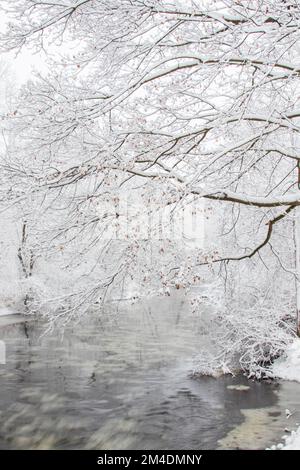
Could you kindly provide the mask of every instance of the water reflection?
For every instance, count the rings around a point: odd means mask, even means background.
[[[253,444],[245,442],[243,426],[247,421],[245,410],[262,410],[268,416],[263,425],[281,436],[284,425],[284,411],[277,385],[249,382],[243,377],[214,379],[205,377],[196,380],[189,377],[188,371],[192,366],[192,357],[201,351],[198,338],[199,318],[189,312],[181,295],[165,299],[156,299],[133,307],[120,309],[112,306],[105,316],[95,316],[65,330],[63,338],[59,330],[41,337],[44,326],[35,322],[28,323],[26,328],[21,324],[1,329],[1,333],[7,344],[7,366],[0,366],[0,448],[70,449],[180,449],[235,448],[240,446],[262,448],[269,443],[261,426]],[[299,402],[299,387],[297,394],[294,387],[287,393],[291,400],[290,407]],[[234,384],[243,384],[249,386],[248,390],[233,390],[227,387]]]

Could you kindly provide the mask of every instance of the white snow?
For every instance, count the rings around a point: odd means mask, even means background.
[[[272,371],[274,376],[285,380],[289,380],[296,381],[300,382],[300,339],[296,339],[293,343],[288,346],[284,355],[280,358],[275,361],[272,367]],[[278,444],[276,447],[275,445],[270,448],[273,450],[277,449],[286,450],[300,450],[300,425],[297,430],[291,432],[291,434],[283,436],[285,444]],[[287,419],[289,416],[289,410],[286,410]]]
[[[13,312],[10,308],[6,307],[0,307],[0,317],[3,316],[14,314],[16,312]]]
[[[296,381],[300,382],[300,339],[296,339],[291,345],[289,345],[283,357],[280,358],[275,361],[272,367],[272,371],[274,376],[285,380],[289,380]]]
[[[285,445],[281,448],[284,450],[300,450],[300,427],[297,427],[299,428],[295,431],[292,431],[291,435],[287,436],[284,436],[285,441]]]
[[[296,431],[292,431],[291,434],[283,436],[283,441],[284,439],[285,443],[280,443],[276,445],[272,445],[268,450],[300,450],[300,426]]]

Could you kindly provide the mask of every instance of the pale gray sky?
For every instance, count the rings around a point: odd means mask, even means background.
[[[10,69],[18,82],[23,83],[30,78],[33,68],[39,69],[44,67],[44,64],[41,55],[37,54],[33,54],[27,49],[23,48],[21,52],[17,53],[18,52],[2,53],[0,58],[9,65]],[[6,19],[4,15],[0,15],[0,33],[4,32],[6,28]]]

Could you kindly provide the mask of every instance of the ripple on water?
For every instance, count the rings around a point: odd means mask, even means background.
[[[62,338],[59,331],[40,337],[44,330],[44,325],[30,322],[25,330],[21,323],[1,331],[7,345],[7,366],[0,366],[0,448],[63,449],[116,449],[164,449],[255,448],[262,448],[279,439],[286,424],[281,410],[299,408],[300,394],[296,384],[291,387],[284,384],[280,386],[251,382],[244,377],[222,377],[218,379],[204,377],[193,379],[189,377],[193,355],[202,353],[198,333],[200,327],[199,316],[190,313],[182,297],[178,295],[165,299],[156,299],[123,309],[118,308],[118,313],[110,310],[99,319],[93,315],[80,324],[67,328]],[[296,413],[292,418],[300,420]]]

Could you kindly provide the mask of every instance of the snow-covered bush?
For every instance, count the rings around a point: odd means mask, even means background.
[[[296,309],[294,297],[290,295],[289,285],[294,282],[291,273],[282,271],[276,262],[269,264],[269,270],[262,270],[262,263],[248,263],[227,266],[225,282],[219,275],[219,281],[208,284],[205,295],[195,297],[193,303],[194,310],[200,312],[201,318],[201,325],[199,329],[199,343],[200,351],[195,364],[195,373],[199,374],[216,376],[224,373],[235,373],[242,371],[250,377],[260,379],[274,376],[269,365],[285,351],[287,347],[296,337]]]
[[[294,329],[289,320],[284,320],[278,311],[254,307],[248,310],[238,311],[233,309],[209,314],[203,316],[203,339],[205,346],[197,358],[195,372],[204,375],[219,375],[225,373],[235,374],[241,370],[249,376],[260,379],[270,375],[269,366],[272,361],[282,354],[294,336]],[[202,339],[200,334],[199,343],[201,344]]]

